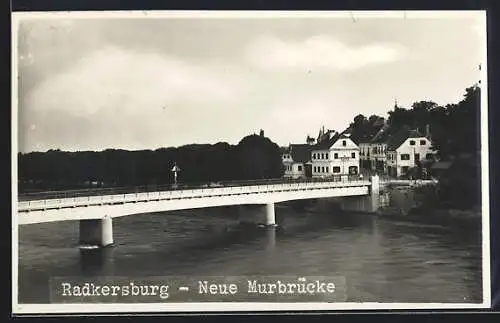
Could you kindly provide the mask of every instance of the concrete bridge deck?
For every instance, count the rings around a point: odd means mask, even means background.
[[[233,182],[220,185],[216,187],[202,186],[166,187],[162,190],[148,191],[152,188],[127,188],[80,191],[49,192],[21,195],[17,204],[17,221],[19,225],[47,222],[74,220],[80,221],[80,235],[82,242],[103,245],[112,244],[112,218],[130,215],[186,209],[233,205],[256,205],[263,206],[259,212],[265,218],[259,222],[269,225],[275,225],[274,204],[285,201],[333,197],[345,197],[347,209],[374,211],[379,189],[378,177],[373,177],[368,180],[361,180],[357,177],[297,180],[280,180]]]

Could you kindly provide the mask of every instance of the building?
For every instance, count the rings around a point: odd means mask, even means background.
[[[413,130],[408,127],[404,127],[388,138],[386,150],[388,175],[396,177],[405,176],[411,177],[410,170],[421,167],[426,167],[427,163],[431,162],[435,160],[435,152],[431,149],[432,145],[431,140],[427,137],[423,135],[417,130]]]
[[[322,129],[316,145],[314,145],[311,153],[312,171],[312,177],[325,177],[335,175],[355,175],[359,173],[359,148],[355,142],[350,138],[350,134],[346,132],[342,133],[339,133],[333,130],[324,131],[324,129]]]
[[[282,159],[284,167],[284,177],[289,178],[296,178],[311,177],[311,158],[312,144],[290,144],[289,147],[282,148]]]
[[[388,126],[384,125],[377,133],[370,142],[370,152],[368,160],[369,160],[370,169],[378,173],[385,174],[388,172],[387,167],[387,145],[389,138]]]
[[[360,164],[361,168],[371,170],[377,170],[380,172],[385,173],[386,169],[386,141],[388,137],[388,131],[387,133],[388,125],[384,122],[372,128],[372,132],[365,135],[363,138],[359,139],[360,157]]]

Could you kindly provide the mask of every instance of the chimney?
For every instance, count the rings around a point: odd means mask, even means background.
[[[308,135],[306,141],[307,144],[312,145],[314,144],[315,141],[316,140]]]
[[[261,129],[259,135],[262,137],[264,137],[264,130]]]

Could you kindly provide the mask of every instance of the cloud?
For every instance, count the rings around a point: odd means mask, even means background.
[[[316,136],[321,126],[340,131],[344,129],[346,122],[351,120],[351,111],[345,108],[347,105],[347,100],[340,95],[338,97],[335,92],[330,94],[308,93],[294,93],[286,97],[276,98],[269,103],[269,113],[262,119],[261,124],[267,135],[271,136],[276,142],[283,143],[305,143],[306,135]]]
[[[149,109],[158,109],[179,104],[200,104],[200,109],[204,103],[215,101],[228,101],[234,98],[242,87],[237,87],[241,82],[236,78],[219,70],[213,71],[209,68],[192,65],[173,58],[164,57],[155,53],[143,53],[123,50],[116,47],[108,47],[91,54],[74,63],[72,67],[59,74],[49,77],[28,95],[28,106],[32,109],[73,111],[75,115],[87,115],[96,113],[103,110],[111,110],[121,113],[145,112]]]
[[[114,47],[106,47],[77,60],[63,71],[48,75],[27,94],[24,104],[20,107],[20,150],[26,150],[46,148],[51,143],[64,148],[98,149],[115,146],[130,147],[159,146],[185,143],[186,137],[193,134],[210,121],[213,115],[224,115],[225,111],[235,106],[234,102],[244,95],[247,87],[235,68],[223,70],[209,64],[201,65],[192,64],[176,58],[166,56],[153,52],[140,52]]]
[[[286,41],[270,36],[264,36],[257,39],[248,49],[246,56],[247,60],[253,65],[266,70],[297,70],[306,71],[314,69],[343,70],[352,70],[361,68],[369,65],[386,63],[401,59],[404,56],[405,52],[401,47],[393,44],[371,44],[355,48],[349,46],[330,36],[324,36],[320,35],[311,37],[301,41]]]

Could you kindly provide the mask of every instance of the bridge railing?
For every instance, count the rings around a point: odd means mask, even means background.
[[[199,187],[190,189],[148,192],[129,192],[120,194],[87,196],[74,197],[68,198],[42,199],[23,201],[18,202],[18,210],[22,212],[37,210],[41,210],[98,205],[118,204],[142,202],[165,200],[180,200],[198,198],[208,198],[226,196],[254,194],[269,193],[291,191],[304,191],[314,189],[322,189],[338,187],[347,187],[366,186],[368,181],[357,178],[350,181],[344,182],[320,180],[303,182],[292,181],[283,183],[268,182],[269,184],[226,186],[205,188]]]
[[[111,195],[118,195],[139,193],[152,192],[177,191],[210,188],[238,187],[279,184],[311,183],[334,182],[340,182],[343,180],[342,176],[330,176],[322,178],[300,178],[296,179],[288,178],[254,180],[234,181],[225,181],[206,183],[188,183],[161,185],[150,185],[130,187],[119,187],[101,188],[74,190],[38,192],[34,193],[27,193],[18,195],[18,202],[24,201],[61,199]],[[356,175],[347,176],[347,182],[359,181],[360,177]]]

